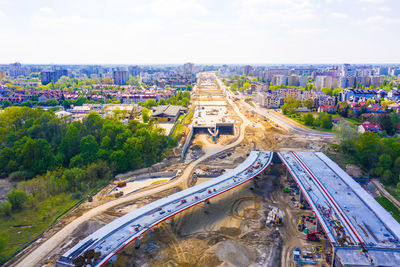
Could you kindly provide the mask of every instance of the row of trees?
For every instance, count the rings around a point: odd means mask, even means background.
[[[180,91],[175,94],[177,95],[170,95],[172,96],[168,99],[161,98],[157,103],[154,99],[150,99],[146,100],[143,104],[142,102],[140,106],[150,109],[155,106],[164,105],[180,105],[186,107],[188,107],[190,101],[190,97],[191,95],[189,91]]]
[[[242,91],[247,89],[251,87],[251,81],[247,77],[243,75],[241,76],[236,75],[230,79],[236,80],[231,84],[230,90],[231,89],[233,91],[238,91],[236,90]],[[256,77],[255,80],[257,80]]]
[[[327,113],[319,113],[317,117],[315,119],[314,116],[312,113],[303,113],[302,117],[301,118],[305,125],[320,128],[327,129],[331,129],[333,125],[332,122],[332,115],[331,115]]]

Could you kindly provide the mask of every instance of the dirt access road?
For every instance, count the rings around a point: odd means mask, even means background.
[[[230,103],[237,114],[243,121],[240,127],[240,133],[238,139],[234,142],[223,147],[210,148],[204,155],[189,164],[185,169],[179,178],[168,183],[161,185],[158,187],[125,197],[120,198],[106,203],[90,210],[67,225],[33,251],[23,257],[16,265],[17,267],[35,266],[66,238],[81,224],[97,215],[103,213],[107,210],[121,204],[142,198],[149,195],[154,195],[168,189],[176,187],[185,188],[187,187],[187,182],[194,168],[201,162],[209,157],[239,145],[244,140],[246,127],[250,125],[251,122],[242,114],[237,106],[229,98],[228,101]]]

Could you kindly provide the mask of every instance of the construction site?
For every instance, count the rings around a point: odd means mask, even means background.
[[[398,229],[381,222],[388,219],[385,211],[379,210],[378,221],[364,219],[362,212],[354,212],[354,218],[350,219],[353,209],[365,207],[367,211],[371,209],[364,198],[362,190],[344,179],[339,186],[323,175],[324,171],[310,163],[314,158],[314,152],[329,152],[329,144],[336,142],[334,137],[316,133],[310,134],[289,129],[283,124],[259,113],[243,100],[235,97],[218,81],[214,73],[199,73],[197,84],[193,92],[190,108],[195,112],[191,126],[179,145],[171,151],[170,156],[154,166],[122,175],[94,196],[91,202],[86,202],[70,212],[40,239],[18,255],[8,266],[71,266],[286,266],[399,266],[397,261],[384,261],[384,255],[397,259]],[[130,239],[131,232],[122,236],[128,238],[111,249],[111,243],[87,243],[88,237],[110,225],[139,211],[168,199],[182,206],[176,214],[171,208],[153,209],[160,218],[154,226],[142,224],[131,231],[139,235],[134,241]],[[209,185],[213,187],[204,191],[205,196],[198,194],[189,199],[186,192]],[[360,200],[356,206],[350,207],[339,199],[352,196]],[[269,151],[272,158],[253,159],[255,151]],[[220,189],[212,184],[217,182],[216,178],[236,184]],[[113,253],[100,264],[98,251],[106,252],[108,246]],[[299,160],[288,151],[300,151],[312,154],[299,154]],[[339,198],[334,196],[341,186],[346,189]],[[345,175],[331,166],[335,170],[330,177]],[[239,178],[239,172],[247,175],[242,182]],[[385,248],[390,254],[378,254]],[[320,199],[327,199],[323,204]]]

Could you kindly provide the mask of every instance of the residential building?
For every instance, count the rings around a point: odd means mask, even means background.
[[[323,112],[332,113],[332,114],[336,112],[336,107],[333,105],[320,105],[317,110],[319,112]]]
[[[381,128],[379,124],[374,124],[367,121],[362,124],[358,126],[358,131],[359,133],[363,133],[367,131],[375,132],[377,133],[381,131]]]
[[[400,90],[393,90],[389,91],[387,95],[387,99],[395,101],[399,101],[400,99]]]
[[[16,63],[10,64],[9,67],[8,71],[9,75],[10,76],[15,78],[21,75],[23,75],[23,69],[21,64],[17,62]]]
[[[282,105],[284,104],[284,99],[281,97],[274,94],[270,91],[268,92],[259,92],[257,95],[258,101],[260,105],[261,106],[267,108],[278,108]]]
[[[183,66],[184,74],[188,75],[192,75],[193,71],[194,64],[192,63],[185,63]]]
[[[58,81],[62,76],[66,76],[68,75],[68,71],[65,69],[61,69],[57,70],[43,71],[41,73],[41,81],[43,85],[46,85],[52,82],[54,83]]]
[[[300,85],[299,76],[293,75],[289,76],[288,75],[287,81],[287,85],[290,86],[298,86]]]
[[[124,70],[115,70],[114,69],[113,74],[114,83],[118,85],[126,85],[129,79],[128,71]]]
[[[309,77],[305,76],[300,76],[299,79],[299,86],[300,86],[304,88],[307,86],[307,78]]]
[[[324,106],[334,106],[335,104],[335,97],[323,95],[320,95],[316,97],[314,101],[315,107]]]
[[[243,75],[248,76],[253,70],[252,66],[248,65],[247,65],[243,67]]]
[[[5,71],[0,71],[0,80],[4,80],[6,77],[6,75]]]
[[[363,101],[367,99],[378,99],[383,98],[386,96],[386,92],[384,90],[380,89],[347,89],[339,93],[339,101],[347,101],[354,102]]]

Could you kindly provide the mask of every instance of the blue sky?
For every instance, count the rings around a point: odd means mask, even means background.
[[[188,61],[201,63],[400,63],[400,0],[394,0],[62,0],[0,0],[0,63],[7,63],[18,61],[22,63],[90,64],[129,64],[182,63]]]

